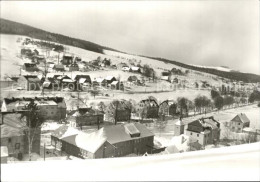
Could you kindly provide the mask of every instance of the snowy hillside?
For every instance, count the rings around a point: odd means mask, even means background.
[[[196,65],[190,64],[190,65],[202,68],[206,68],[215,69],[221,71],[230,72],[235,71],[231,69],[223,66],[213,67],[215,66],[210,66]]]

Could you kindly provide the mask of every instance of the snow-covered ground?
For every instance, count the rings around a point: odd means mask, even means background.
[[[132,181],[140,181],[144,180],[151,181],[164,181],[168,180],[173,181],[177,180],[186,181],[190,180],[207,181],[220,181],[224,180],[239,181],[259,181],[260,179],[259,173],[260,163],[260,157],[259,153],[260,149],[260,142],[256,143],[240,145],[192,152],[164,155],[118,158],[88,160],[60,161],[40,161],[21,163],[17,164],[13,163],[9,164],[1,164],[1,181],[86,181],[123,181],[127,180]],[[29,170],[31,174],[27,174]]]
[[[189,65],[202,68],[206,68],[215,69],[221,71],[230,72],[234,70],[231,69],[226,67],[218,66],[209,66],[197,65],[191,64]]]

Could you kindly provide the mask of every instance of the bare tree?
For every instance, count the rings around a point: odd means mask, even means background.
[[[28,142],[28,149],[29,159],[31,162],[31,156],[33,143],[37,134],[39,134],[40,129],[43,122],[43,119],[39,116],[37,104],[36,105],[32,99],[29,104],[26,104],[23,109],[23,110],[25,113],[26,119],[24,120],[21,119],[21,121],[24,125],[23,129],[24,133],[27,138]]]

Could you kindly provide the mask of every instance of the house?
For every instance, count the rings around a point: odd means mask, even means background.
[[[72,71],[79,71],[79,67],[77,63],[72,63],[69,67],[69,69],[70,73]]]
[[[76,81],[75,81],[68,77],[67,79],[67,77],[63,77],[60,81],[61,87],[61,89],[68,88],[71,90],[75,90],[76,88]]]
[[[125,121],[129,121],[131,116],[131,109],[128,104],[127,104],[125,100],[119,100],[117,101],[112,101],[108,107],[106,108],[105,117],[106,118],[110,119],[116,122]]]
[[[39,114],[44,120],[51,119],[57,120],[64,119],[66,116],[66,104],[63,98],[61,97],[26,97],[18,98],[11,97],[13,98],[4,98],[1,110],[2,113],[14,112],[18,112],[22,111],[26,104],[31,103],[32,99],[39,109]]]
[[[24,63],[23,68],[25,71],[30,72],[35,72],[39,71],[39,70],[35,63]]]
[[[111,89],[118,90],[119,90],[119,85],[120,87],[119,82],[120,81],[113,81],[111,84]]]
[[[80,131],[74,128],[64,125],[63,125],[58,128],[59,129],[54,130],[51,134],[51,145],[54,146],[55,150],[62,151],[62,143],[61,139],[66,137],[69,136],[78,134]]]
[[[175,101],[171,100],[166,100],[162,102],[159,106],[159,115],[173,116],[177,114],[177,103]]]
[[[106,141],[106,137],[103,134],[103,129],[101,129],[95,132],[90,133],[85,133],[76,129],[64,125],[55,130],[51,135],[51,143],[55,148],[57,150],[61,152],[65,152],[66,154],[85,159],[103,158],[107,157],[111,157],[113,156],[108,156],[107,151],[114,150],[114,148],[111,144]]]
[[[45,61],[45,57],[42,55],[35,55],[31,57],[32,63],[39,64],[40,62],[44,62]]]
[[[219,141],[220,137],[220,123],[218,122],[211,116],[212,117],[203,118],[193,121],[187,124],[187,128],[186,129],[185,134],[196,140],[203,146],[210,144],[214,144],[215,142]]]
[[[95,132],[89,133],[80,132],[77,134],[62,138],[62,151],[66,152],[69,155],[85,159],[89,159],[102,158],[108,157],[106,153],[106,151],[113,150],[114,148],[111,144],[106,141],[106,136],[105,138],[102,134],[102,130],[97,131],[99,132]]]
[[[159,110],[159,106],[156,100],[152,99],[144,99],[146,100],[141,100],[138,104],[138,108],[137,110],[141,118],[158,118],[159,116],[158,114]]]
[[[141,155],[147,153],[151,153],[153,150],[153,146],[154,134],[148,130],[145,126],[139,123],[127,123],[129,124],[106,126],[96,131],[89,134],[68,127],[64,125],[59,128],[52,133],[51,137],[52,145],[57,149],[67,153],[69,155],[71,155],[85,159],[86,158],[102,158],[117,157],[126,156],[132,154]]]
[[[74,79],[76,82],[77,86],[81,87],[78,89],[82,89],[83,84],[84,85],[88,85],[86,84],[91,85],[92,81],[91,83],[91,79],[89,75],[76,75],[74,78]]]
[[[10,113],[12,114],[7,113],[9,114],[4,114],[3,118],[3,123],[4,124],[0,125],[1,131],[1,146],[6,146],[8,150],[8,156],[10,157],[14,157],[19,159],[23,159],[22,158],[24,154],[28,154],[29,150],[27,149],[29,148],[28,141],[28,135],[25,131],[26,121],[25,116],[24,118],[22,114],[16,113]],[[40,140],[41,136],[40,133],[40,129],[32,129],[34,134],[34,139],[32,142],[32,148],[31,152],[34,153],[40,154]]]
[[[64,53],[63,58],[61,61],[62,64],[64,65],[68,65],[72,64],[73,60],[73,56],[69,54],[65,54]]]
[[[98,110],[95,110],[91,108],[78,108],[78,110],[72,115],[73,119],[74,117],[76,122],[76,127],[80,127],[84,126],[100,124],[104,122],[104,113]]]
[[[116,81],[116,78],[112,76],[107,76],[105,79],[108,85],[109,84],[110,84],[114,81]]]
[[[127,67],[129,66],[125,63],[120,63],[116,65],[117,69],[122,70],[123,67]]]
[[[65,69],[63,65],[61,64],[55,64],[53,68],[53,69],[57,71],[62,71],[60,72],[65,71]]]
[[[170,80],[171,72],[167,71],[168,72],[165,71],[161,73],[161,80],[171,81]]]
[[[154,134],[149,130],[143,124],[137,123],[126,123],[128,124],[117,125],[107,126],[103,127],[104,135],[107,139],[108,143],[112,144],[114,147],[113,149],[107,150],[106,154],[107,156],[105,157],[111,157],[109,156],[118,157],[125,156],[131,154],[144,155],[142,154],[148,153],[152,153],[152,152],[154,148]]]
[[[33,91],[40,90],[40,88],[42,84],[41,80],[37,77],[39,76],[33,75],[23,75],[25,76],[20,76],[17,81],[17,86],[19,86],[28,91]],[[16,85],[15,83],[14,85]]]
[[[131,66],[129,70],[130,72],[141,73],[141,71],[140,67],[132,66],[132,68]]]
[[[21,55],[23,55],[29,57],[33,55],[33,53],[31,49],[28,49],[25,48],[21,49],[21,53],[20,51]]]
[[[178,136],[184,134],[185,124],[182,120],[182,118],[180,118],[174,125],[174,136]]]
[[[33,91],[40,90],[40,88],[42,84],[41,80],[36,76],[24,76],[27,80],[27,91]]]
[[[230,121],[230,125],[229,126],[231,130],[231,131],[236,132],[242,132],[244,128],[249,127],[250,123],[250,121],[246,115],[247,114],[241,113],[239,114],[238,114]]]
[[[100,78],[95,78],[93,82],[93,86],[105,86],[103,87],[107,86],[107,82],[106,79],[99,77]]]
[[[7,146],[1,146],[1,164],[6,163],[7,163],[8,154],[8,150]]]

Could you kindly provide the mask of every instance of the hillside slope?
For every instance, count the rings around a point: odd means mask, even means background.
[[[114,50],[114,51],[116,50],[106,47],[87,41],[73,38],[59,34],[57,34],[49,32],[23,24],[1,18],[0,21],[1,28],[0,29],[0,33],[5,34],[12,34],[28,36],[32,38],[40,39],[42,40],[56,42],[62,44],[73,46],[88,50],[99,53],[103,53],[103,49]]]
[[[0,33],[5,34],[12,34],[28,36],[33,38],[40,39],[48,41],[56,42],[62,44],[73,46],[98,53],[104,54],[105,50],[108,50],[116,52],[123,52],[110,48],[106,47],[87,41],[73,38],[59,34],[49,32],[36,28],[23,24],[1,18],[0,21],[1,28],[0,29]],[[228,72],[215,69],[211,68],[198,67],[167,59],[144,56],[141,56],[148,58],[164,62],[165,63],[171,64],[185,68],[194,70],[215,75],[234,80],[238,81],[251,82],[260,82],[260,75],[248,73],[232,72]]]
[[[145,57],[165,62],[166,63],[170,63],[181,67],[198,71],[208,73],[215,75],[233,80],[239,81],[250,82],[257,83],[255,82],[260,82],[260,75],[253,74],[251,73],[233,72],[228,72],[215,69],[211,68],[198,67],[196,66],[190,65],[175,61],[166,59],[164,58],[158,58],[143,56]]]

